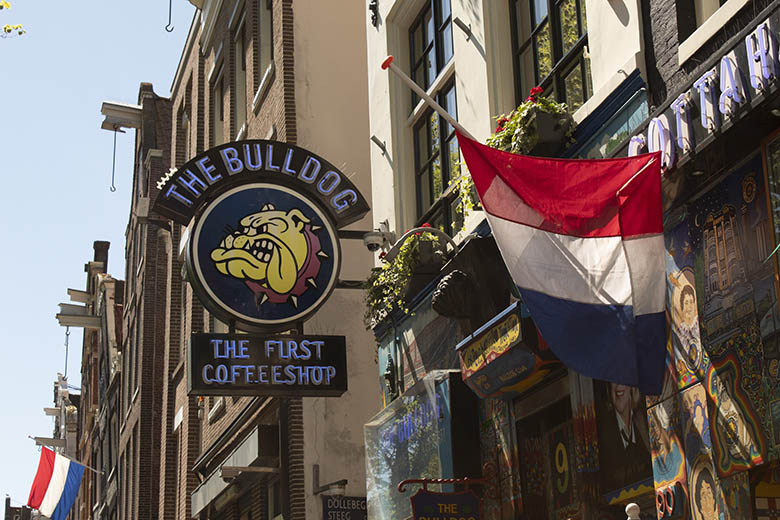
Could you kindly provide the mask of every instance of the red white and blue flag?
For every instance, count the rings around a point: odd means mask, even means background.
[[[43,446],[37,472],[32,487],[27,506],[39,510],[41,514],[55,520],[64,520],[67,516],[75,501],[81,482],[85,467]]]
[[[531,157],[508,153],[485,146],[458,133],[459,144],[504,260],[541,334],[559,359],[570,368],[591,377],[637,387],[647,394],[659,394],[662,388],[665,357],[665,274],[661,187],[661,159],[658,153],[618,159],[594,160],[568,160]]]

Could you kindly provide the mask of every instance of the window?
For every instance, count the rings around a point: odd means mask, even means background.
[[[236,125],[236,133],[240,132],[247,119],[247,88],[245,32],[245,26],[243,15],[236,32],[234,36],[234,56],[235,78],[235,91],[234,118]]]
[[[454,128],[433,110],[429,110],[418,122],[414,128],[415,163],[418,224],[425,222],[450,234],[456,233],[462,226],[462,222],[457,221],[458,214],[455,210],[459,200],[454,193],[450,193],[446,190],[459,173],[459,150]],[[453,80],[439,92],[437,101],[453,118],[457,119],[455,87]]]
[[[267,518],[270,520],[281,520],[284,518],[282,512],[282,502],[281,483],[279,479],[275,479],[267,484],[267,501],[268,511]]]
[[[572,113],[592,95],[592,84],[589,60],[583,56],[587,40],[587,25],[584,0],[512,0],[512,6],[515,74],[518,102],[523,101],[534,86],[542,86],[545,95],[567,104]]]
[[[255,88],[259,90],[264,74],[270,65],[273,58],[273,36],[272,13],[272,0],[257,0],[256,6],[258,11],[257,22],[257,37],[256,41],[257,47],[257,64],[255,82]]]
[[[211,135],[212,147],[225,143],[225,91],[223,67],[220,63],[212,85],[211,96]]]
[[[425,90],[429,88],[434,80],[453,56],[452,29],[452,21],[450,0],[430,0],[410,28],[410,35],[411,69],[412,79]],[[413,106],[417,98],[413,97]]]
[[[717,11],[728,0],[686,0],[675,3],[677,13],[678,31],[678,36],[680,41],[687,39],[690,35]]]
[[[176,140],[176,163],[178,167],[190,158],[192,151],[190,145],[190,121],[189,106],[188,106],[185,98],[178,112],[177,121],[178,126]]]

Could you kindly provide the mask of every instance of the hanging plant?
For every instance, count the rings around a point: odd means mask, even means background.
[[[557,102],[541,95],[543,91],[541,87],[535,87],[531,89],[529,97],[513,111],[508,115],[503,115],[498,118],[496,132],[485,142],[488,146],[513,153],[529,155],[538,155],[533,152],[542,144],[550,144],[557,147],[570,141],[574,132],[576,125],[568,111],[566,104]]]
[[[373,269],[364,285],[366,310],[364,317],[364,322],[367,328],[372,328],[383,321],[394,311],[409,312],[406,301],[407,293],[407,288],[415,272],[424,264],[429,264],[437,269],[443,264],[444,256],[438,244],[438,238],[431,233],[421,232],[408,237],[401,246],[398,255],[390,262],[384,260],[384,252],[380,255],[382,265]],[[425,254],[431,247],[436,251],[433,255]],[[427,223],[421,227],[431,227]]]

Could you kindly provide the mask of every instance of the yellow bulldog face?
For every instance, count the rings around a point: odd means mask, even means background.
[[[240,220],[240,228],[223,239],[218,247],[211,251],[211,258],[220,272],[238,279],[252,280],[280,294],[287,294],[294,288],[301,270],[309,254],[309,246],[303,229],[310,221],[299,209],[293,209],[288,212],[277,210],[270,204],[266,204],[261,211],[246,216]]]

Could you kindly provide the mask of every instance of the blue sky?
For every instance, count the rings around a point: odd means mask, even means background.
[[[156,93],[167,97],[195,8],[185,0],[173,0],[173,33],[163,30],[168,21],[168,2],[158,0],[57,2],[36,0],[10,0],[11,10],[0,10],[0,25],[22,23],[28,32],[24,36],[0,40],[0,241],[3,253],[0,257],[0,334],[0,499],[9,494],[14,502],[26,502],[40,454],[28,435],[51,436],[54,420],[45,416],[42,409],[53,404],[53,383],[65,364],[65,331],[56,321],[57,303],[68,302],[67,288],[85,288],[84,264],[92,258],[93,240],[110,240],[109,273],[124,280],[124,234],[128,219],[135,131],[117,135],[116,192],[110,193],[113,133],[101,129],[100,105],[105,99],[136,104],[139,82],[152,82]],[[81,330],[72,330],[68,368],[69,383],[80,387]]]

